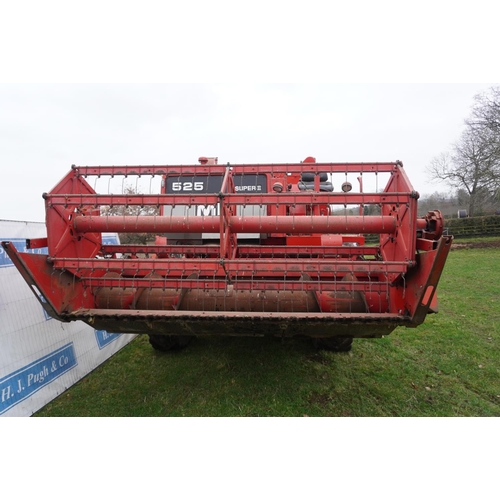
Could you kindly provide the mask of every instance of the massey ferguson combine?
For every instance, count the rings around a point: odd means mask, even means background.
[[[453,239],[442,235],[443,221],[439,210],[417,217],[418,193],[414,191],[401,162],[348,164],[318,163],[311,157],[298,164],[218,164],[216,158],[202,158],[197,165],[74,167],[51,192],[45,194],[47,238],[27,240],[28,252],[19,253],[11,242],[2,245],[49,315],[64,322],[81,320],[95,328],[118,333],[148,334],[154,348],[166,351],[183,347],[195,336],[209,335],[258,336],[304,336],[313,338],[319,347],[339,351],[350,350],[353,338],[383,337],[399,326],[415,327],[422,323],[428,313],[437,311],[436,289]],[[155,245],[103,245],[103,233],[121,233],[151,233],[157,235]],[[138,189],[129,190],[122,188],[135,181]],[[150,207],[149,215],[141,215],[143,207]],[[105,193],[96,192],[104,182]]]

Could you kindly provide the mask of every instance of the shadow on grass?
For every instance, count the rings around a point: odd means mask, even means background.
[[[484,370],[473,371],[472,363],[466,371],[462,358],[459,365],[444,355],[449,348],[437,342],[438,350],[429,345],[428,338],[435,339],[433,320],[419,334],[403,329],[384,339],[356,340],[351,353],[334,353],[316,350],[309,339],[243,338],[229,337],[195,339],[184,351],[164,353],[154,351],[145,336],[139,337],[91,374],[39,412],[39,416],[361,416],[500,416],[500,385]]]
[[[140,336],[103,365],[39,412],[38,416],[224,416],[296,416],[325,414],[315,392],[327,379],[326,371],[334,366],[337,361],[350,355],[324,353],[315,349],[309,339],[246,338],[226,337],[197,338],[183,351],[163,353],[153,350],[146,336]]]

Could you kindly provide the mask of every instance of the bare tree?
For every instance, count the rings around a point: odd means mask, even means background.
[[[491,89],[491,96],[487,95],[476,96],[476,102],[471,117],[465,121],[466,127],[458,141],[453,144],[451,150],[436,157],[432,160],[427,170],[433,180],[443,180],[457,190],[464,189],[469,195],[469,216],[477,215],[487,206],[498,200],[500,188],[500,113],[495,119],[497,107],[500,111],[500,89]]]
[[[488,92],[475,96],[475,104],[473,108],[471,117],[467,121],[468,124],[476,128],[486,128],[494,132],[500,132],[500,87],[492,87]]]
[[[127,206],[123,205],[116,205],[114,206],[106,206],[102,207],[101,212],[103,216],[151,216],[158,215],[159,211],[158,207],[145,205],[144,206],[136,205],[131,205]],[[130,244],[145,245],[149,241],[154,240],[154,235],[147,233],[119,233],[121,244]],[[123,195],[131,195],[140,194],[138,190],[130,186],[125,186],[123,190]]]

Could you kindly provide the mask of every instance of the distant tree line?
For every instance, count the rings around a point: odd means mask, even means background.
[[[470,201],[470,194],[464,189],[458,189],[454,191],[452,190],[445,192],[438,192],[428,195],[424,195],[419,199],[418,210],[420,216],[425,216],[429,211],[437,209],[441,211],[445,218],[456,218],[459,212],[466,212],[468,217],[472,215],[469,213]],[[472,216],[477,216],[492,215],[497,211],[500,204],[492,196],[488,199],[482,200]]]
[[[465,121],[465,127],[461,135],[448,151],[442,153],[433,159],[428,166],[429,179],[446,181],[451,188],[456,191],[456,196],[463,208],[467,207],[468,215],[472,217],[489,213],[494,213],[500,204],[500,87],[492,87],[485,93],[475,96],[471,114]]]

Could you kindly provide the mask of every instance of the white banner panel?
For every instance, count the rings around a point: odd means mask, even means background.
[[[0,416],[30,416],[94,369],[133,339],[135,335],[121,335],[95,330],[82,322],[62,323],[48,316],[40,303],[0,246]],[[46,236],[45,223],[5,221],[0,220],[0,241],[12,241],[18,250],[26,251],[25,242],[26,238],[42,238]],[[103,235],[103,240],[110,245],[118,243],[117,235]],[[32,252],[46,253],[47,249],[37,249]]]

